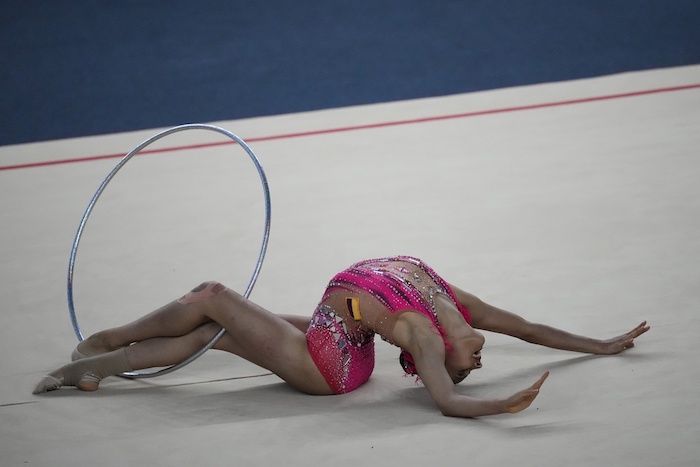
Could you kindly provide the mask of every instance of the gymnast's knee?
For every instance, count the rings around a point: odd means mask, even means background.
[[[227,287],[216,281],[206,281],[196,287],[179,299],[177,301],[181,304],[186,305],[205,301],[227,290]]]

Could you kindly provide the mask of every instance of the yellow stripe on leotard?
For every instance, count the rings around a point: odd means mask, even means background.
[[[352,315],[353,319],[359,322],[362,318],[360,311],[359,304],[359,298],[355,297],[347,297],[346,302],[348,309]]]

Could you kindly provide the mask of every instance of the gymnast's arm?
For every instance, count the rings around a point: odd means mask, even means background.
[[[506,399],[479,399],[458,393],[445,367],[445,346],[441,336],[432,328],[432,324],[425,317],[415,313],[404,313],[399,317],[393,331],[393,338],[395,343],[412,354],[419,376],[444,416],[475,417],[505,413],[517,413],[528,407],[536,397],[543,382],[548,377],[548,371],[536,383]]]
[[[570,333],[547,325],[530,322],[515,314],[498,308],[488,304],[476,297],[455,287],[451,286],[458,301],[468,309],[472,318],[472,326],[475,328],[505,334],[521,339],[528,342],[558,349],[585,353],[605,355],[616,354],[634,346],[634,340],[642,334],[648,331],[649,327],[645,321],[626,333],[606,340],[595,339]]]

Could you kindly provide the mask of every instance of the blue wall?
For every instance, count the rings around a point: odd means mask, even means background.
[[[208,121],[221,120],[450,94],[525,84],[573,79],[629,71],[700,63],[700,1],[692,0],[424,0],[296,1],[280,0],[248,1],[187,0],[151,1],[35,1],[7,0],[0,5],[0,38],[3,44],[0,71],[0,145]]]

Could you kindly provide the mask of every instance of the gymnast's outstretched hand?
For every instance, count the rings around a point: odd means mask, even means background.
[[[547,371],[531,386],[514,394],[505,400],[505,412],[510,413],[516,413],[528,408],[537,396],[540,388],[549,375],[549,371]]]
[[[650,328],[645,320],[629,332],[613,338],[601,341],[600,351],[595,353],[603,355],[610,355],[619,353],[630,348],[634,347],[634,340],[641,335],[647,332]]]

